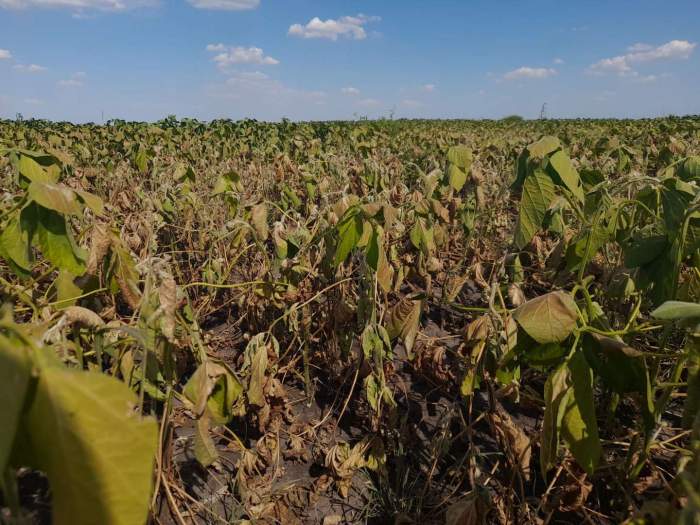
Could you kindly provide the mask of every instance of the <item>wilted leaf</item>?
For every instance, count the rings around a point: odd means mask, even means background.
[[[268,216],[267,206],[263,203],[252,206],[251,213],[251,222],[258,238],[262,241],[266,240],[269,234],[269,229],[267,220]]]
[[[411,355],[412,349],[418,332],[420,317],[422,306],[422,301],[415,295],[409,295],[400,300],[390,311],[386,328],[390,338],[394,338],[399,337],[403,342],[408,354]]]

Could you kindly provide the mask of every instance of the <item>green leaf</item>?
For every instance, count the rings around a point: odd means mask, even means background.
[[[635,392],[643,393],[646,387],[646,366],[644,362],[642,353],[630,347],[620,340],[593,334],[585,334],[583,340],[583,347],[585,356],[590,366],[609,388],[620,394]]]
[[[30,379],[31,365],[27,349],[16,340],[12,340],[0,335],[0,429],[0,471],[4,472],[8,462],[17,431]]]
[[[465,146],[453,146],[448,151],[448,159],[449,163],[448,172],[449,185],[456,191],[460,191],[467,181],[468,173],[471,168],[473,157],[471,149]]]
[[[682,164],[678,166],[677,170],[677,174],[682,180],[687,181],[693,180],[700,179],[700,156],[691,156],[685,160]]]
[[[148,170],[149,156],[145,148],[142,145],[138,150],[134,157],[134,163],[138,169],[142,173],[140,174],[145,174]]]
[[[223,174],[218,178],[212,193],[212,195],[216,195],[221,194],[227,192],[237,192],[242,190],[240,182],[240,178],[238,174],[234,172],[230,172]]]
[[[464,186],[467,180],[467,173],[462,169],[455,165],[450,165],[448,169],[448,176],[450,185],[455,191],[459,192]]]
[[[665,182],[661,192],[661,200],[663,208],[664,220],[667,230],[674,233],[679,231],[683,223],[686,211],[693,199],[694,195],[691,191],[686,191],[690,185],[676,179]]]
[[[562,364],[553,373],[549,375],[546,381],[544,395],[545,405],[540,453],[540,462],[542,474],[546,478],[547,471],[555,464],[559,447],[559,439],[564,412],[570,392],[567,386],[569,371],[566,364]]]
[[[36,226],[36,222],[32,213],[26,213],[24,211],[13,214],[5,225],[0,233],[0,251],[12,260],[17,266],[26,271],[30,271],[32,266],[31,242]]]
[[[33,402],[25,418],[26,438],[34,460],[32,466],[47,473],[52,491],[52,522],[56,525],[87,525],[102,523],[129,525],[146,522],[151,498],[153,465],[157,442],[157,426],[155,420],[142,418],[133,410],[138,405],[138,398],[120,381],[101,373],[71,371],[63,368],[46,367],[41,370]]]
[[[20,155],[18,162],[18,169],[20,174],[32,182],[54,183],[58,178],[50,174],[37,162],[32,158],[25,155]]]
[[[218,459],[219,455],[214,442],[209,433],[209,417],[204,415],[197,420],[193,446],[195,458],[204,468],[208,467]]]
[[[667,301],[650,313],[652,317],[663,320],[678,320],[700,318],[700,304],[680,301]]]
[[[654,235],[646,237],[634,237],[629,244],[624,247],[624,263],[627,268],[636,268],[647,264],[651,262],[667,249],[669,245],[666,235]]]
[[[336,250],[334,260],[334,265],[338,266],[343,263],[352,250],[355,248],[361,237],[363,232],[363,221],[357,209],[351,209],[346,214],[338,226],[338,233],[339,241]]]
[[[577,310],[573,298],[567,293],[555,291],[528,301],[516,309],[513,313],[513,317],[529,336],[539,343],[543,344],[563,342],[571,333],[576,325],[577,317]]]
[[[447,156],[450,163],[460,168],[465,172],[468,172],[471,167],[473,160],[473,154],[471,149],[463,145],[457,145],[449,148]]]
[[[596,417],[593,392],[593,374],[582,352],[576,351],[568,364],[570,375],[570,394],[567,399],[566,410],[562,422],[561,434],[578,463],[591,476],[598,464],[601,453],[601,448]]]
[[[550,166],[552,167],[563,183],[582,204],[585,198],[580,177],[568,156],[562,151],[558,151],[549,158]]]
[[[554,185],[552,180],[546,173],[541,170],[536,170],[534,173],[526,178],[523,188],[517,227],[516,225],[515,244],[518,249],[523,249],[531,240],[535,234],[541,227],[547,210],[555,198]]]
[[[37,241],[43,255],[57,268],[66,270],[75,275],[82,275],[85,270],[84,260],[73,240],[72,235],[63,216],[56,212],[42,207],[36,206],[35,212],[38,216]]]

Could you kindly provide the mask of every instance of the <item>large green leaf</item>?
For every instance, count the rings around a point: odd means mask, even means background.
[[[562,151],[558,151],[549,158],[550,166],[552,167],[563,183],[582,204],[585,198],[581,181],[579,175],[568,156]]]
[[[37,226],[37,241],[43,255],[57,268],[66,270],[75,275],[81,275],[85,270],[84,260],[72,237],[71,233],[64,217],[54,211],[35,205],[38,219]]]
[[[513,317],[529,336],[539,343],[544,344],[562,342],[570,335],[576,324],[577,316],[577,309],[573,299],[567,292],[555,291],[528,301],[514,311]]]
[[[675,233],[679,231],[683,223],[686,211],[694,196],[691,185],[676,179],[665,181],[661,194],[661,200],[663,208],[664,220],[666,227],[669,232]]]
[[[152,488],[152,471],[157,442],[157,426],[154,420],[142,418],[133,411],[139,400],[124,384],[109,376],[99,373],[73,371],[61,368],[45,367],[41,371],[33,401],[25,418],[26,436],[34,467],[47,473],[52,491],[52,522],[56,525],[89,525],[97,523],[130,525],[146,523]]]
[[[18,169],[21,175],[33,182],[40,182],[51,183],[55,182],[56,178],[53,174],[48,173],[35,159],[25,155],[20,155],[18,162]]]
[[[337,266],[343,263],[352,250],[355,248],[363,233],[363,221],[357,209],[350,209],[338,226],[338,234],[339,240],[336,249],[334,260],[334,265]]]
[[[593,374],[582,352],[577,351],[568,363],[570,379],[570,394],[567,399],[566,408],[562,422],[561,434],[578,463],[590,476],[598,465],[601,453],[601,446],[598,431],[593,393]]]
[[[543,170],[536,170],[534,173],[526,178],[523,188],[517,225],[515,236],[515,244],[518,249],[523,249],[531,240],[535,234],[541,227],[547,210],[555,197],[554,184],[551,178]]]
[[[10,455],[20,419],[21,412],[25,402],[25,397],[29,383],[31,368],[28,354],[25,348],[16,341],[0,335],[0,429],[0,471],[5,471]]]
[[[542,158],[551,153],[561,148],[561,142],[556,136],[544,136],[539,140],[531,144],[527,148],[530,156],[533,157]]]

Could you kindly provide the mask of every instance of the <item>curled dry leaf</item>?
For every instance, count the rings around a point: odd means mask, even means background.
[[[411,354],[418,331],[422,306],[422,301],[419,294],[411,294],[400,300],[390,311],[387,326],[387,331],[391,339],[399,337],[403,343],[409,356]]]
[[[508,457],[511,463],[519,469],[525,479],[529,480],[531,471],[530,467],[531,453],[531,441],[525,432],[513,422],[512,418],[499,403],[496,403],[496,408],[492,415],[492,421],[493,427],[501,442],[504,446]]]
[[[78,306],[71,306],[63,310],[67,325],[77,324],[94,329],[102,327],[105,324],[98,314],[86,308]]]

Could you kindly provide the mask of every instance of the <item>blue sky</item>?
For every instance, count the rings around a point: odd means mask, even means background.
[[[344,119],[362,116],[498,118],[513,113],[535,118],[545,101],[551,117],[639,117],[672,114],[700,114],[700,2],[696,0],[382,0],[0,0],[0,116],[14,118],[15,114],[80,122],[113,118],[155,120],[171,114],[194,118]]]

